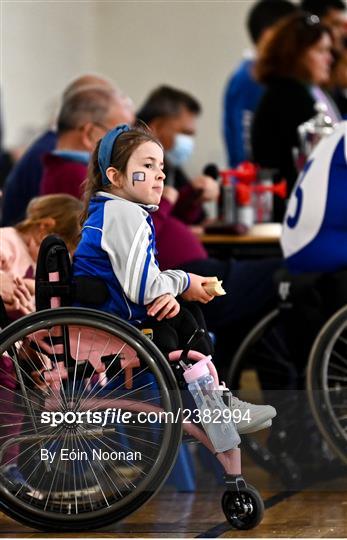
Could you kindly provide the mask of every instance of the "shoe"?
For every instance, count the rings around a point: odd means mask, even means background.
[[[225,393],[223,398],[227,397],[226,404],[233,412],[237,410],[240,411],[239,415],[233,414],[236,429],[239,434],[246,434],[270,427],[272,423],[272,418],[276,417],[276,409],[269,405],[255,405],[241,400],[229,393],[225,397]],[[240,415],[241,416],[240,421],[237,421]]]
[[[238,433],[241,434],[247,434],[266,429],[270,428],[272,425],[272,419],[270,419],[257,426],[252,426],[248,423],[244,428],[243,426],[239,427],[236,425]]]
[[[33,487],[26,481],[20,470],[16,464],[4,466],[1,470],[1,474],[4,479],[8,485],[10,491],[21,489],[26,492],[30,491],[31,492],[33,491]]]

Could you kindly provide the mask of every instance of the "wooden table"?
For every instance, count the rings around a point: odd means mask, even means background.
[[[232,257],[241,259],[248,258],[281,257],[280,238],[279,234],[271,235],[256,235],[252,234],[240,235],[216,234],[204,234],[199,238],[211,256],[221,258],[225,258]]]

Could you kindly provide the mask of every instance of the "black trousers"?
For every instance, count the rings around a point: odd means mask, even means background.
[[[195,344],[193,348],[205,355],[213,355],[213,345],[205,323],[204,317],[200,308],[196,303],[180,301],[181,307],[179,314],[171,319],[166,319],[159,321],[152,317],[142,324],[142,328],[150,327],[153,331],[153,340],[157,347],[166,355],[175,350],[185,348],[189,340],[197,329],[203,329],[205,332],[204,336]]]

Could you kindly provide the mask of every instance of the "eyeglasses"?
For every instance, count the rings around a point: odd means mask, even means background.
[[[93,124],[99,127],[105,131],[106,132],[110,131],[113,128],[104,125],[100,123],[96,122],[93,122]]]

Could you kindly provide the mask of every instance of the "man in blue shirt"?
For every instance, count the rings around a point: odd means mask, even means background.
[[[18,162],[12,170],[7,178],[4,188],[3,210],[2,221],[2,226],[10,226],[15,224],[24,219],[27,205],[30,200],[39,194],[39,187],[43,169],[42,156],[54,149],[56,145],[57,135],[55,131],[47,131],[37,139],[29,149]]]
[[[43,164],[42,159],[44,155],[51,152],[56,148],[58,137],[56,131],[50,130],[42,134],[32,145],[13,168],[6,180],[4,188],[2,226],[10,226],[15,224],[24,219],[27,205],[32,198],[40,194],[40,184],[43,172]],[[119,89],[115,87],[113,83],[107,79],[93,74],[86,74],[74,80],[68,85],[63,94],[62,99],[63,103],[77,92],[86,89],[99,87],[108,89],[115,92],[119,99],[124,110],[132,107],[127,97],[123,95]],[[119,120],[123,120],[122,116]]]
[[[240,162],[251,159],[250,148],[250,128],[254,112],[259,102],[263,92],[262,86],[254,80],[252,71],[254,59],[244,59],[228,81],[224,97],[223,123],[225,143],[228,155],[229,166],[237,166]],[[287,0],[259,0],[249,13],[247,21],[247,28],[253,43],[257,49],[269,29],[282,18],[294,12],[297,8]]]

